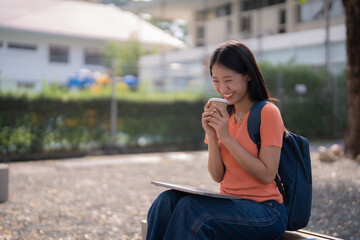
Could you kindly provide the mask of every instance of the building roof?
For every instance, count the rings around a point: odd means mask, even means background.
[[[106,40],[113,40],[126,41],[132,39],[136,39],[143,44],[160,45],[165,45],[178,48],[184,46],[183,42],[144,20],[131,12],[123,11],[118,7],[111,5],[63,0],[0,0],[0,28],[59,35],[74,37],[87,38]]]

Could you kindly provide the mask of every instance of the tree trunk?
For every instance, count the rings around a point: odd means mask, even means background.
[[[348,117],[347,128],[345,138],[345,155],[352,158],[360,154],[360,0],[342,0],[343,4],[345,8],[346,16],[347,44],[347,76],[348,98]]]

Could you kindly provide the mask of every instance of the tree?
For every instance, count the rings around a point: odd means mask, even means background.
[[[188,24],[185,20],[180,19],[170,20],[163,19],[150,16],[143,16],[143,18],[152,24],[173,36],[186,43],[188,43],[189,39]]]
[[[348,119],[347,128],[345,136],[345,154],[349,157],[353,158],[360,154],[360,30],[360,0],[342,0],[345,10],[346,15],[347,47],[347,76],[348,98]]]
[[[130,74],[138,77],[138,69],[137,62],[140,57],[141,56],[147,53],[149,54],[155,52],[155,51],[150,52],[146,52],[143,48],[140,43],[134,40],[132,40],[125,42],[108,42],[105,52],[104,57],[104,65],[110,69],[114,70],[114,74],[117,76],[124,76]]]

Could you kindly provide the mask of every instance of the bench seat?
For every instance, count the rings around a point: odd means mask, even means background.
[[[301,240],[305,239],[322,240],[342,240],[342,239],[329,236],[312,232],[304,230],[299,230],[297,231],[286,231],[281,240]],[[147,224],[146,220],[141,220],[142,239],[145,240],[146,232],[147,228]]]

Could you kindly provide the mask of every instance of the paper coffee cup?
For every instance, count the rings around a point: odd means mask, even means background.
[[[213,104],[217,104],[215,105],[219,108],[223,108],[221,109],[226,110],[228,103],[226,99],[220,98],[211,98],[207,101],[211,103],[210,106],[210,108],[213,108]]]

